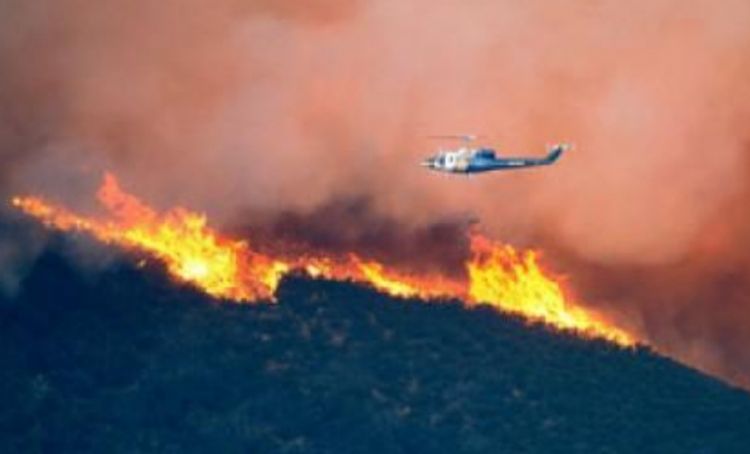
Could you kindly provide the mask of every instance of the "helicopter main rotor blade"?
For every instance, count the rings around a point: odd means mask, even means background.
[[[436,139],[449,139],[462,140],[468,142],[473,141],[484,136],[472,134],[441,134],[437,135],[431,135],[427,138]]]

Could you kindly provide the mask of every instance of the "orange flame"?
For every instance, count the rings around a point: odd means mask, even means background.
[[[626,332],[608,323],[602,318],[567,299],[558,281],[543,271],[538,264],[536,252],[530,251],[519,252],[509,246],[493,242],[477,234],[471,236],[472,257],[466,263],[469,282],[441,275],[418,275],[401,271],[376,261],[365,260],[354,254],[339,257],[331,255],[298,257],[287,259],[272,256],[252,250],[248,242],[234,240],[221,235],[209,227],[205,216],[178,207],[161,214],[121,189],[114,175],[107,174],[96,196],[111,215],[111,219],[104,220],[78,215],[37,197],[14,197],[10,203],[50,227],[65,231],[75,230],[86,232],[103,242],[144,251],[164,262],[171,275],[180,280],[191,283],[212,296],[239,301],[272,300],[280,281],[285,274],[295,269],[305,270],[310,276],[367,283],[380,291],[397,297],[416,297],[427,300],[438,298],[458,298],[473,304],[489,304],[501,310],[522,315],[532,320],[542,321],[558,328],[574,330],[584,335],[602,337],[623,345],[632,345],[636,340]]]

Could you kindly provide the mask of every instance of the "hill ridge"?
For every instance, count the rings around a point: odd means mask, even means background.
[[[124,259],[99,272],[83,272],[57,251],[48,249],[35,264],[16,297],[3,302],[0,311],[0,342],[9,348],[0,350],[0,395],[7,404],[0,409],[0,452],[286,452],[295,453],[470,452],[742,452],[750,443],[750,395],[640,347],[628,350],[602,340],[587,340],[570,333],[555,332],[485,307],[467,308],[455,302],[423,303],[392,298],[355,284],[314,280],[299,275],[285,279],[278,292],[278,303],[246,305],[217,302],[188,287],[177,286],[154,264],[140,270]]]

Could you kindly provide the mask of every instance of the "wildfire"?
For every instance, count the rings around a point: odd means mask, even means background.
[[[205,216],[179,207],[160,213],[122,190],[113,174],[106,174],[96,197],[110,214],[108,219],[82,216],[37,197],[14,197],[10,203],[50,227],[61,230],[87,232],[102,242],[144,251],[164,262],[171,275],[182,281],[191,283],[212,296],[239,301],[272,300],[279,283],[285,274],[295,269],[304,270],[314,277],[367,283],[382,292],[401,297],[418,297],[422,299],[455,298],[474,304],[486,304],[561,328],[575,330],[585,335],[603,337],[623,345],[634,344],[633,337],[566,298],[558,280],[545,273],[539,265],[534,251],[518,251],[509,246],[493,242],[477,234],[471,236],[472,255],[467,261],[468,281],[439,275],[419,275],[404,272],[376,261],[362,259],[354,253],[341,257],[331,255],[284,258],[267,255],[252,249],[249,243],[225,237],[209,227]]]

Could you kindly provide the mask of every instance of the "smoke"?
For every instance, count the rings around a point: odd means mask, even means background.
[[[750,194],[750,186],[746,185],[745,190],[717,206],[714,218],[702,226],[682,257],[678,261],[657,265],[630,264],[626,263],[602,265],[583,259],[571,249],[554,251],[559,266],[575,276],[576,285],[583,299],[611,307],[628,315],[627,319],[640,322],[640,333],[663,352],[746,387],[750,389],[750,354],[745,347],[750,341],[750,317],[748,296],[750,292],[750,217],[746,209]],[[750,168],[750,161],[744,167]]]
[[[750,89],[750,4],[743,0],[645,1],[439,1],[250,0],[131,2],[119,0],[8,1],[0,6],[0,195],[33,192],[51,195],[77,208],[93,209],[89,202],[103,170],[111,170],[146,200],[162,206],[181,204],[203,210],[220,224],[249,225],[259,234],[288,236],[322,247],[359,249],[405,261],[414,256],[448,269],[466,245],[451,245],[450,232],[461,232],[466,218],[477,217],[488,234],[522,246],[543,243],[554,265],[569,274],[586,301],[630,318],[658,348],[735,380],[750,380],[750,356],[743,352],[748,324],[748,220],[744,213],[750,194],[746,186]],[[571,140],[577,146],[553,168],[463,179],[430,174],[415,164],[439,145],[425,136],[442,133],[484,133],[502,154],[542,154],[545,142]]]
[[[235,236],[252,238],[255,247],[268,249],[278,256],[310,253],[315,251],[344,256],[352,252],[368,259],[395,266],[401,270],[421,274],[440,274],[459,278],[465,274],[465,262],[469,254],[468,234],[475,221],[462,216],[437,218],[432,223],[412,226],[376,210],[370,197],[362,195],[333,199],[309,211],[286,211],[275,215],[247,216],[247,218],[263,220],[236,229]]]

